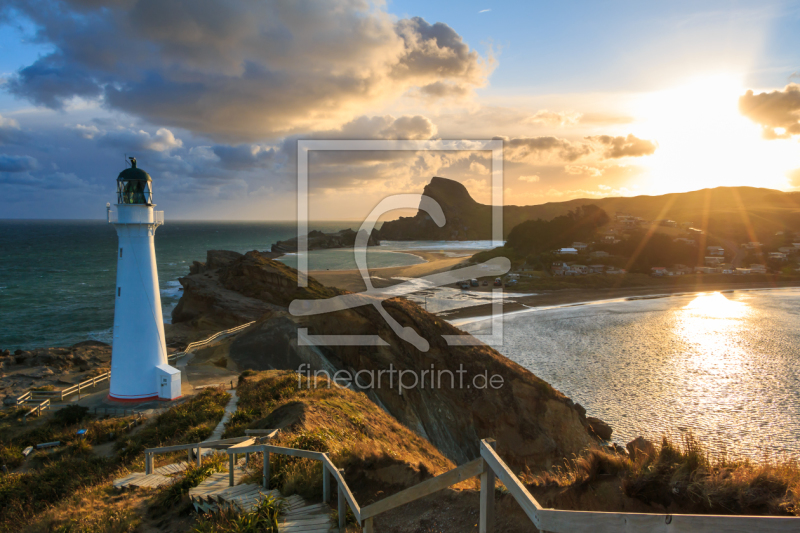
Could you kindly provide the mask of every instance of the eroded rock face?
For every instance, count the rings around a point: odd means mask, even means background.
[[[362,390],[402,423],[426,438],[458,464],[479,456],[479,439],[491,437],[497,439],[499,453],[514,467],[546,468],[594,443],[583,409],[534,375],[487,346],[448,346],[441,336],[464,334],[460,330],[409,301],[398,299],[384,302],[384,307],[402,326],[412,328],[430,342],[430,350],[423,352],[396,336],[375,308],[368,306],[300,318],[292,316],[285,308],[292,300],[328,298],[340,292],[310,279],[308,289],[297,289],[295,270],[253,252],[232,258],[212,272],[206,266],[181,281],[186,289],[173,317],[202,316],[207,321],[258,320],[256,324],[236,336],[231,344],[229,355],[240,368],[266,369],[281,368],[296,370],[304,362],[314,370],[369,371],[360,375]],[[310,335],[379,335],[389,346],[344,346],[312,347],[298,345],[298,328],[307,328]],[[400,371],[415,371],[419,377],[430,381],[430,371],[434,370],[435,386],[431,387],[429,381],[399,393],[396,372],[393,378],[386,372],[391,368]],[[483,388],[479,375],[497,376],[503,386]],[[256,309],[270,309],[270,314],[255,318]],[[244,314],[245,304],[252,310],[251,314]]]

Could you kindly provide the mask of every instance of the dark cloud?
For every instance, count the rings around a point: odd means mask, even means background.
[[[0,154],[0,172],[14,173],[23,172],[27,172],[35,170],[39,167],[38,161],[34,158],[29,156],[16,156]]]
[[[359,0],[336,0],[318,3],[268,1],[239,3],[229,0],[131,0],[112,2],[91,1],[15,0],[4,4],[30,17],[39,26],[38,39],[56,50],[19,71],[5,86],[14,94],[58,110],[72,97],[100,98],[106,106],[161,124],[184,129],[226,142],[251,142],[300,132],[331,129],[349,120],[367,105],[381,105],[411,90],[456,94],[483,85],[493,65],[468,47],[453,29],[442,23],[430,24],[419,18],[395,21],[378,6]]]
[[[219,158],[220,166],[226,169],[237,170],[246,170],[258,167],[262,167],[275,160],[276,154],[275,148],[265,148],[258,145],[242,145],[236,146],[218,145],[213,147],[213,153]]]
[[[800,84],[791,83],[782,90],[755,94],[752,90],[748,90],[745,94],[739,98],[739,109],[741,113],[762,126],[764,137],[768,139],[784,138],[800,134]],[[776,131],[779,127],[785,131],[780,132]]]
[[[613,159],[625,157],[638,157],[653,154],[657,147],[655,143],[651,141],[638,138],[631,134],[626,137],[622,136],[610,136],[606,135],[587,137],[590,141],[598,143],[603,146],[604,150],[603,155],[604,159]]]
[[[583,143],[575,143],[568,140],[550,136],[541,137],[513,138],[513,139],[498,137],[504,139],[504,156],[509,159],[518,161],[525,160],[541,160],[556,159],[570,162],[594,152],[590,145]]]
[[[471,87],[469,86],[439,81],[423,86],[419,90],[420,96],[435,98],[462,98],[469,95],[471,92]]]

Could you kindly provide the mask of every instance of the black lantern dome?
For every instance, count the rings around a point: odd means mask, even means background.
[[[152,179],[148,173],[137,167],[136,158],[130,156],[131,167],[124,170],[118,175],[117,182],[118,204],[130,204],[153,205],[152,192]]]

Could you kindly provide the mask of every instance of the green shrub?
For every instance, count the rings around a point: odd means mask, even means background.
[[[200,517],[190,530],[193,533],[278,533],[278,519],[284,507],[284,500],[277,499],[268,494],[252,512],[238,514],[230,510],[205,517]]]
[[[53,415],[56,422],[65,427],[79,423],[89,417],[89,408],[78,405],[71,405],[58,410]]]

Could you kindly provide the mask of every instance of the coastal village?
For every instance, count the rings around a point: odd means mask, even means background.
[[[794,274],[800,271],[800,233],[777,231],[771,244],[757,242],[735,243],[727,240],[724,244],[707,245],[717,239],[710,238],[690,221],[659,220],[651,221],[627,214],[617,213],[613,221],[597,233],[597,239],[590,243],[574,242],[569,246],[552,251],[560,259],[551,264],[550,273],[554,276],[583,276],[596,274],[617,275],[627,274],[627,270],[621,266],[631,258],[614,254],[614,246],[631,238],[633,232],[643,232],[658,233],[670,236],[673,242],[683,244],[696,250],[698,262],[694,267],[676,263],[650,267],[650,276],[665,277],[709,274],[742,275],[776,273]],[[526,264],[520,269],[524,274]]]

